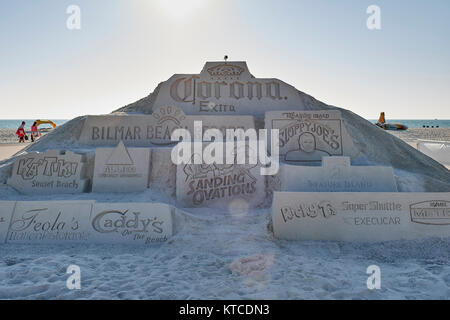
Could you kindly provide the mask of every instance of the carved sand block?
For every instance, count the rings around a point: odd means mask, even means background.
[[[301,163],[321,162],[322,157],[333,156],[348,156],[352,157],[356,155],[357,151],[350,136],[345,128],[340,111],[334,110],[324,110],[320,111],[278,111],[266,112],[265,117],[265,129],[278,129],[280,140],[280,156],[283,161]]]
[[[246,62],[207,62],[199,74],[176,74],[160,85],[154,104],[154,108],[167,105],[177,106],[188,115],[244,115],[263,116],[266,111],[277,109],[282,110],[296,109],[303,106],[304,102],[295,88],[278,79],[270,78],[255,78],[249,71]]]
[[[186,116],[182,110],[174,106],[162,106],[154,111],[151,115],[115,115],[87,116],[81,133],[79,139],[80,144],[92,146],[115,146],[122,140],[126,146],[142,147],[159,146],[168,146],[175,145],[177,141],[171,141],[171,137],[174,130],[181,128],[188,129],[193,137],[194,135],[194,121],[202,121],[203,128],[203,132],[210,128],[218,129],[224,132],[228,129],[244,129],[255,128],[253,116],[243,116],[239,117],[231,116],[222,116],[220,117],[208,115],[196,116]]]
[[[121,140],[116,148],[97,148],[95,154],[95,162],[92,192],[137,192],[144,191],[148,186],[150,159],[150,148],[127,148]]]
[[[90,224],[93,229],[92,234],[92,241],[99,243],[118,243],[141,244],[151,244],[164,242],[173,235],[172,207],[168,205],[160,203],[95,203],[92,212],[90,219]]]
[[[16,205],[9,229],[6,243],[86,243],[90,241],[91,237],[92,229],[89,223],[89,219],[93,203],[92,201],[19,201]]]
[[[239,139],[244,139],[244,131],[255,128],[254,118],[251,116],[204,116],[201,115],[197,116],[188,116],[188,124],[187,129],[191,132],[191,136],[194,137],[195,130],[194,129],[194,122],[201,122],[202,131],[201,136],[203,137],[204,133],[209,129],[218,129],[221,133],[224,139],[226,138],[227,130],[235,130],[238,138]],[[242,131],[236,131],[237,130],[244,130]]]
[[[49,150],[44,153],[32,152],[19,157],[14,163],[12,171],[12,175],[7,181],[8,185],[25,194],[51,194],[64,193],[71,194],[85,192],[89,181],[85,177],[85,162],[82,155],[68,151],[64,153],[58,150]]]
[[[177,166],[176,193],[178,202],[185,207],[207,207],[224,208],[245,207],[250,208],[259,206],[263,203],[265,196],[265,176],[261,175],[260,168],[261,164],[250,164],[247,158],[245,164],[237,164],[236,157],[233,164],[226,164],[225,157],[226,152],[224,150],[224,160],[221,165],[216,163],[206,164],[203,160],[202,164],[195,164],[194,159],[199,155],[194,153],[191,164],[181,164]],[[203,143],[203,148],[207,147],[209,143]],[[245,148],[249,149],[248,144]]]
[[[6,242],[6,240],[10,223],[12,218],[13,213],[16,202],[14,201],[0,201],[0,244],[2,244]]]
[[[154,131],[157,139],[152,139],[151,142],[156,145],[161,145],[165,146],[170,145],[175,145],[178,141],[171,141],[171,136],[174,130],[181,128],[187,129],[190,132],[191,138],[201,134],[201,138],[207,129],[219,129],[225,139],[227,129],[228,130],[233,130],[240,129],[245,130],[250,129],[254,129],[255,125],[253,116],[229,116],[195,115],[197,116],[185,115],[184,113],[180,108],[172,106],[163,106],[155,110],[152,114]],[[201,122],[201,132],[195,132],[194,122]]]
[[[289,165],[282,165],[280,169],[281,173],[281,191],[314,192],[397,192],[397,187],[392,167],[378,166],[350,166],[350,157],[323,157],[322,166],[318,167]]]
[[[165,195],[170,198],[176,198],[176,178],[177,166],[172,162],[171,155],[172,147],[158,147],[156,148],[152,148],[151,153],[151,167],[149,181],[149,188],[153,191],[157,191]]]
[[[361,193],[314,193],[292,192],[275,192],[272,210],[273,228],[274,233],[277,238],[291,240],[325,240],[348,241],[380,241],[423,238],[430,237],[450,237],[450,193]]]
[[[78,140],[80,144],[92,146],[116,146],[120,141],[124,141],[125,145],[130,146],[148,146],[153,136],[152,130],[154,129],[151,124],[152,118],[150,115],[103,115],[93,116],[91,115],[86,117],[80,136]]]
[[[154,145],[165,146],[169,146],[174,145],[177,143],[171,140],[172,133],[177,129],[183,128],[187,130],[191,122],[188,118],[183,111],[176,107],[172,106],[162,106],[162,107],[155,109],[151,115],[151,119],[148,129],[149,133],[148,137],[150,142]]]

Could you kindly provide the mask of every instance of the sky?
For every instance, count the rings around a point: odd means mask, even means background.
[[[250,72],[257,78],[278,78],[326,103],[348,109],[368,119],[376,119],[381,111],[385,111],[387,119],[450,119],[450,1],[444,0],[220,0],[0,0],[0,119],[31,119],[36,118],[67,119],[86,114],[105,114],[146,96],[161,82],[178,73],[199,73],[206,61],[220,61],[226,53],[231,61],[247,61]],[[65,26],[70,15],[66,12],[69,5],[77,5],[81,11],[81,30],[70,30]],[[380,7],[381,30],[368,30],[366,23],[370,15],[366,11],[371,4]]]

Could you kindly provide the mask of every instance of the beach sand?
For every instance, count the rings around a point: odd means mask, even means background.
[[[8,158],[9,158],[21,150],[29,144],[27,143],[20,143],[22,144],[17,143],[15,144],[1,144],[0,147],[0,161],[4,160]]]
[[[14,129],[0,129],[0,161],[8,158],[12,156],[27,146],[32,143],[29,140],[24,143],[18,143],[18,139],[15,133],[17,131]]]
[[[450,142],[450,128],[413,128],[403,131],[387,131],[391,134],[401,139],[405,142],[412,146],[412,147],[417,148],[417,140],[429,140]],[[443,165],[448,169],[450,170],[450,165]]]
[[[387,131],[397,137],[410,144],[416,143],[419,139],[423,140],[427,140],[444,141],[450,142],[450,128],[414,128],[403,131]]]

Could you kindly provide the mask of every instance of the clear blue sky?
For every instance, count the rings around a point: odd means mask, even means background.
[[[431,118],[450,119],[450,0],[291,0],[131,0],[0,0],[0,119],[35,118],[67,119],[84,114],[103,114],[148,95],[159,82],[166,80],[174,73],[199,73],[206,60],[221,60],[224,54],[229,54],[231,60],[246,60],[251,72],[257,77],[277,77],[324,102],[349,109],[369,119],[377,118],[380,111],[385,111],[388,118]],[[81,30],[66,29],[67,7],[73,3],[81,8]],[[381,8],[381,30],[367,30],[367,7],[373,3]]]

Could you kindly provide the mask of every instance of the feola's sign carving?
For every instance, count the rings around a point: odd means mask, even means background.
[[[91,211],[92,201],[59,201],[37,202],[31,201],[29,202],[17,202],[9,229],[7,240],[8,243],[34,243],[81,242],[90,241],[89,215]]]
[[[0,244],[2,244],[6,242],[7,235],[13,212],[16,202],[14,201],[0,201]]]
[[[245,62],[207,62],[200,74],[180,75],[175,75],[161,85],[154,104],[154,109],[166,105],[174,105],[180,108],[187,114],[234,114],[263,115],[265,111],[280,109],[293,109],[303,105],[298,92],[295,88],[277,79],[258,79],[251,75]]]

